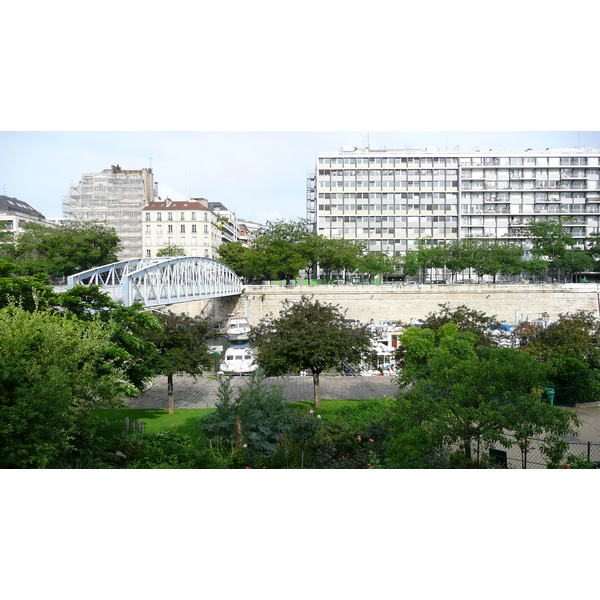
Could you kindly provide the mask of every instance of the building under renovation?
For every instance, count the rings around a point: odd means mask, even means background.
[[[118,165],[97,173],[85,173],[77,185],[72,185],[68,195],[63,200],[63,216],[70,220],[103,222],[115,229],[121,240],[122,249],[118,256],[121,261],[143,257],[142,235],[142,208],[154,200],[156,191],[152,169],[146,168],[139,170],[124,170]]]

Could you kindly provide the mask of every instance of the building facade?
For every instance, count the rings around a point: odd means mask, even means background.
[[[327,237],[338,237],[365,242],[369,250],[398,255],[417,248],[419,239],[428,238],[435,244],[469,238],[492,240],[511,240],[521,243],[525,242],[524,227],[532,222],[561,217],[563,225],[583,248],[590,234],[600,232],[600,150],[584,148],[513,151],[441,152],[436,148],[398,150],[343,147],[339,152],[318,153],[315,170],[307,175],[307,217],[313,221],[317,232]]]
[[[68,195],[63,200],[63,217],[72,220],[94,221],[103,222],[115,229],[121,240],[122,249],[118,256],[121,261],[143,257],[142,230],[142,208],[153,201],[156,193],[152,169],[124,170],[117,165],[98,173],[85,173],[77,185],[72,185]]]
[[[54,224],[46,221],[45,216],[25,202],[4,195],[0,195],[0,231],[18,233],[24,224],[35,223],[50,226],[54,226]]]
[[[195,257],[215,258],[221,241],[221,235],[218,228],[217,215],[209,209],[209,202],[203,198],[193,198],[188,201],[173,201],[168,198],[164,201],[151,202],[142,208],[142,220],[143,240],[142,255],[146,258],[154,258],[160,250],[170,246],[177,246],[183,249],[186,256]]]

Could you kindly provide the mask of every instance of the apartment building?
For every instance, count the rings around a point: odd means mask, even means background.
[[[9,232],[19,232],[24,224],[35,223],[41,224],[54,227],[53,223],[48,222],[42,214],[27,203],[16,198],[0,195],[0,231]]]
[[[63,215],[66,219],[103,222],[115,229],[121,240],[123,250],[117,255],[121,261],[143,257],[142,230],[142,208],[154,200],[156,193],[152,169],[146,168],[139,170],[125,170],[117,165],[97,173],[89,173],[83,174],[79,183],[70,187],[69,193],[63,200]]]
[[[221,232],[219,231],[216,213],[210,210],[208,201],[203,198],[193,198],[188,201],[173,201],[168,198],[164,201],[153,201],[142,208],[142,216],[143,244],[142,249],[144,257],[151,258],[156,257],[158,252],[168,246],[178,246],[184,250],[186,256],[197,257],[215,258],[221,242]]]
[[[380,251],[390,254],[402,254],[417,247],[418,239],[429,238],[434,244],[468,238],[525,242],[524,227],[534,221],[561,217],[563,224],[583,248],[589,234],[600,232],[600,149],[581,148],[511,151],[442,152],[436,148],[394,150],[346,147],[337,152],[317,153],[315,170],[307,175],[307,217],[313,221],[317,232],[325,236],[364,241],[370,251]]]

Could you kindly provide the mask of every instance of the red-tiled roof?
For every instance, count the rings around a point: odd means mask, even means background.
[[[184,201],[171,201],[167,206],[167,201],[163,202],[153,202],[144,206],[143,210],[210,210],[205,206],[204,206],[198,202]]]

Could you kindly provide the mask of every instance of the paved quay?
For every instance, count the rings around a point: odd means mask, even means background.
[[[389,376],[321,376],[321,399],[369,399],[395,396],[398,388]],[[179,376],[174,378],[175,408],[213,408],[217,400],[218,381],[213,377],[200,377],[196,379],[188,376]],[[287,376],[275,378],[266,378],[265,383],[272,386],[283,386],[284,395],[287,402],[312,401],[314,396],[312,377]],[[151,387],[138,397],[126,401],[127,407],[148,409],[157,408],[167,408],[167,377],[158,377],[153,380]],[[235,391],[242,390],[246,387],[248,379],[244,377],[233,377],[232,386]]]
[[[398,389],[390,376],[321,376],[321,399],[366,399],[388,397],[393,397]],[[217,400],[218,381],[213,377],[200,377],[196,379],[188,376],[179,376],[174,378],[175,408],[213,408]],[[265,379],[266,385],[283,386],[286,402],[313,401],[313,386],[312,377],[287,376],[283,377]],[[167,405],[167,377],[158,377],[153,380],[151,387],[138,397],[125,401],[128,408],[154,409],[165,409]],[[583,423],[580,427],[577,436],[580,440],[600,443],[600,402],[569,409],[577,413]],[[242,391],[247,384],[248,379],[244,377],[234,377],[231,382],[235,391]]]

